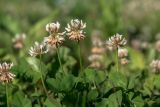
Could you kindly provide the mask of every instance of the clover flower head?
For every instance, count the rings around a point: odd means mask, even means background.
[[[48,52],[48,51],[47,47],[45,43],[40,44],[37,42],[36,41],[34,46],[30,48],[29,53],[31,56],[36,56],[44,54]]]
[[[121,58],[120,61],[121,65],[125,65],[129,64],[129,60],[125,58]]]
[[[123,58],[128,56],[128,50],[125,48],[119,48],[118,51],[118,56],[119,58]]]
[[[154,73],[160,73],[160,60],[153,60],[150,64],[151,68],[152,68]]]
[[[26,39],[26,35],[24,33],[22,34],[18,34],[15,36],[16,37],[12,39],[13,45],[14,48],[17,49],[22,49],[24,46],[24,40]]]
[[[123,35],[121,35],[117,33],[117,34],[114,35],[110,38],[109,39],[106,43],[109,47],[118,48],[121,46],[122,46],[126,45],[127,41],[124,37],[123,39]]]
[[[56,47],[62,44],[64,41],[65,40],[64,37],[60,36],[50,36],[52,35],[49,36],[44,38],[44,42],[49,46],[55,47],[56,45]]]
[[[10,70],[13,65],[13,63],[9,63],[3,62],[5,63],[0,63],[0,82],[4,83],[8,83],[12,82],[15,76],[15,75],[10,72]]]
[[[60,26],[59,22],[55,22],[57,23],[48,23],[46,26],[46,31],[50,33],[58,33],[60,28]]]
[[[85,38],[85,34],[84,36],[85,32],[83,31],[84,29],[85,27],[86,29],[86,23],[83,23],[82,19],[81,21],[77,19],[72,20],[74,19],[72,19],[69,25],[68,23],[66,28],[65,28],[67,32],[67,37],[68,35],[69,39],[77,41],[77,42]]]

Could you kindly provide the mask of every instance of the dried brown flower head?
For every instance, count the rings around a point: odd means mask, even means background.
[[[154,72],[155,73],[160,73],[160,60],[153,60],[150,65]]]
[[[77,41],[77,42],[85,38],[84,32],[85,33],[83,30],[85,27],[86,29],[86,23],[83,23],[81,19],[81,21],[77,19],[73,19],[75,20],[71,20],[70,24],[68,24],[66,28],[65,28],[67,32],[67,37],[68,35],[69,39]]]
[[[119,48],[118,51],[118,56],[119,58],[123,58],[128,56],[128,50],[124,48],[125,49]]]
[[[24,46],[24,41],[26,37],[26,35],[24,34],[18,34],[15,36],[16,37],[12,39],[13,45],[14,48],[17,49],[22,49]]]
[[[121,36],[123,35],[119,35],[118,33],[114,35],[110,38],[108,38],[110,39],[106,42],[109,47],[118,48],[121,46],[124,46],[127,42],[127,40],[126,39]]]
[[[31,56],[35,56],[44,54],[48,52],[48,51],[47,47],[45,43],[40,44],[37,42],[36,41],[34,46],[30,48],[29,53]]]
[[[4,83],[8,83],[12,82],[15,76],[14,74],[10,73],[10,70],[13,65],[13,63],[8,64],[5,62],[3,63],[1,63],[0,66],[0,82]]]
[[[60,26],[59,22],[55,22],[57,23],[51,23],[46,25],[46,30],[51,34],[49,36],[44,38],[44,41],[47,45],[55,47],[56,46],[61,45],[64,41],[65,40],[63,36],[65,33],[66,32],[59,33]]]

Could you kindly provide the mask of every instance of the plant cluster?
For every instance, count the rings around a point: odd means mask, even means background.
[[[48,36],[44,38],[42,42],[35,42],[34,46],[31,47],[28,52],[30,56],[25,57],[18,61],[18,63],[13,66],[13,63],[7,63],[5,62],[0,64],[0,81],[5,87],[5,91],[2,101],[0,101],[0,105],[10,107],[145,107],[154,106],[158,105],[156,100],[159,98],[160,92],[160,87],[159,83],[160,77],[158,74],[160,73],[160,60],[157,59],[152,61],[149,68],[140,70],[140,72],[132,73],[134,67],[140,66],[131,62],[137,58],[132,55],[137,53],[127,46],[127,40],[124,36],[117,33],[109,38],[106,42],[99,37],[100,33],[96,30],[92,35],[92,43],[91,54],[88,58],[89,63],[88,65],[84,64],[84,59],[82,54],[82,50],[81,44],[83,39],[85,39],[86,35],[85,31],[86,25],[82,20],[77,19],[73,19],[67,25],[67,27],[65,27],[65,31],[61,32],[61,27],[59,22],[54,23],[50,23],[46,25],[46,31],[48,32]],[[25,42],[24,44],[26,38],[25,34],[18,34],[13,40],[13,48],[18,51],[20,51],[25,48]],[[78,52],[78,58],[72,56],[73,51],[66,47],[61,45],[66,41],[74,41],[76,45],[75,46]],[[160,46],[159,42],[157,42],[155,48],[158,52]],[[52,51],[57,52],[53,54]],[[149,70],[154,72],[148,72]],[[65,37],[67,36],[69,40]],[[149,69],[152,68],[153,70]]]

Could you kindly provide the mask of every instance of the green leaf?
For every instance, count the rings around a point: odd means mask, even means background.
[[[27,96],[28,95],[26,95],[21,91],[16,92],[13,96],[13,105],[16,107],[32,107],[31,102]]]
[[[132,100],[132,101],[136,106],[137,107],[144,107],[144,103],[143,99],[139,96],[137,96],[137,97]]]
[[[105,98],[103,99],[102,100],[102,101],[95,104],[95,107],[107,107],[107,101],[109,101]]]
[[[106,75],[104,71],[92,71],[95,72],[95,80],[97,84],[101,83],[102,82],[106,79]]]
[[[61,90],[67,92],[71,90],[74,86],[74,85],[76,82],[75,77],[73,75],[69,74],[65,76],[64,76],[61,82]]]
[[[96,71],[92,69],[85,69],[84,73],[85,71],[85,76],[87,81],[92,82],[95,80],[96,75]]]
[[[97,90],[92,90],[90,91],[89,91],[88,95],[88,99],[89,101],[94,100],[98,97],[98,93]]]
[[[122,98],[122,92],[120,91],[117,92],[110,95],[107,101],[108,105],[108,107],[117,107],[121,106]]]
[[[48,99],[46,99],[44,103],[45,107],[61,107],[59,103],[58,105],[56,104],[55,104]]]
[[[60,80],[52,78],[48,78],[50,79],[47,79],[47,83],[49,87],[52,91],[57,91],[57,92],[61,91],[61,89],[60,84],[61,84]]]
[[[125,76],[121,73],[119,72],[111,71],[109,74],[109,79],[111,82],[111,84],[115,84],[113,85],[121,87],[126,88],[127,86],[127,80]]]

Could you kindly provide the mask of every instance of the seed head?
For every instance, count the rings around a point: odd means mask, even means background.
[[[150,65],[154,72],[155,73],[160,73],[160,60],[153,60]]]
[[[110,38],[108,38],[110,39],[106,42],[109,47],[118,48],[121,46],[122,46],[126,45],[127,41],[126,39],[122,37],[124,35],[119,35],[118,33],[114,35]]]
[[[30,48],[29,53],[31,56],[35,56],[44,54],[48,52],[48,51],[47,47],[45,43],[40,44],[37,42],[36,41],[34,46]]]
[[[13,45],[15,46],[12,46],[16,49],[22,49],[24,46],[24,41],[26,37],[26,35],[24,34],[18,34],[15,36],[16,37],[12,39]]]
[[[125,49],[119,48],[118,51],[118,56],[119,58],[123,58],[128,56],[128,50],[124,48]]]
[[[13,63],[7,64],[5,61],[4,63],[0,63],[0,82],[4,83],[8,83],[12,82],[15,76],[14,74],[10,73],[10,70],[13,65]]]
[[[83,30],[85,27],[86,29],[86,23],[83,23],[81,19],[81,21],[77,19],[72,20],[74,19],[72,19],[70,23],[71,24],[68,24],[66,28],[65,28],[67,32],[67,37],[68,35],[69,39],[77,41],[77,42],[80,41],[80,40],[85,38],[84,32],[85,33]]]

